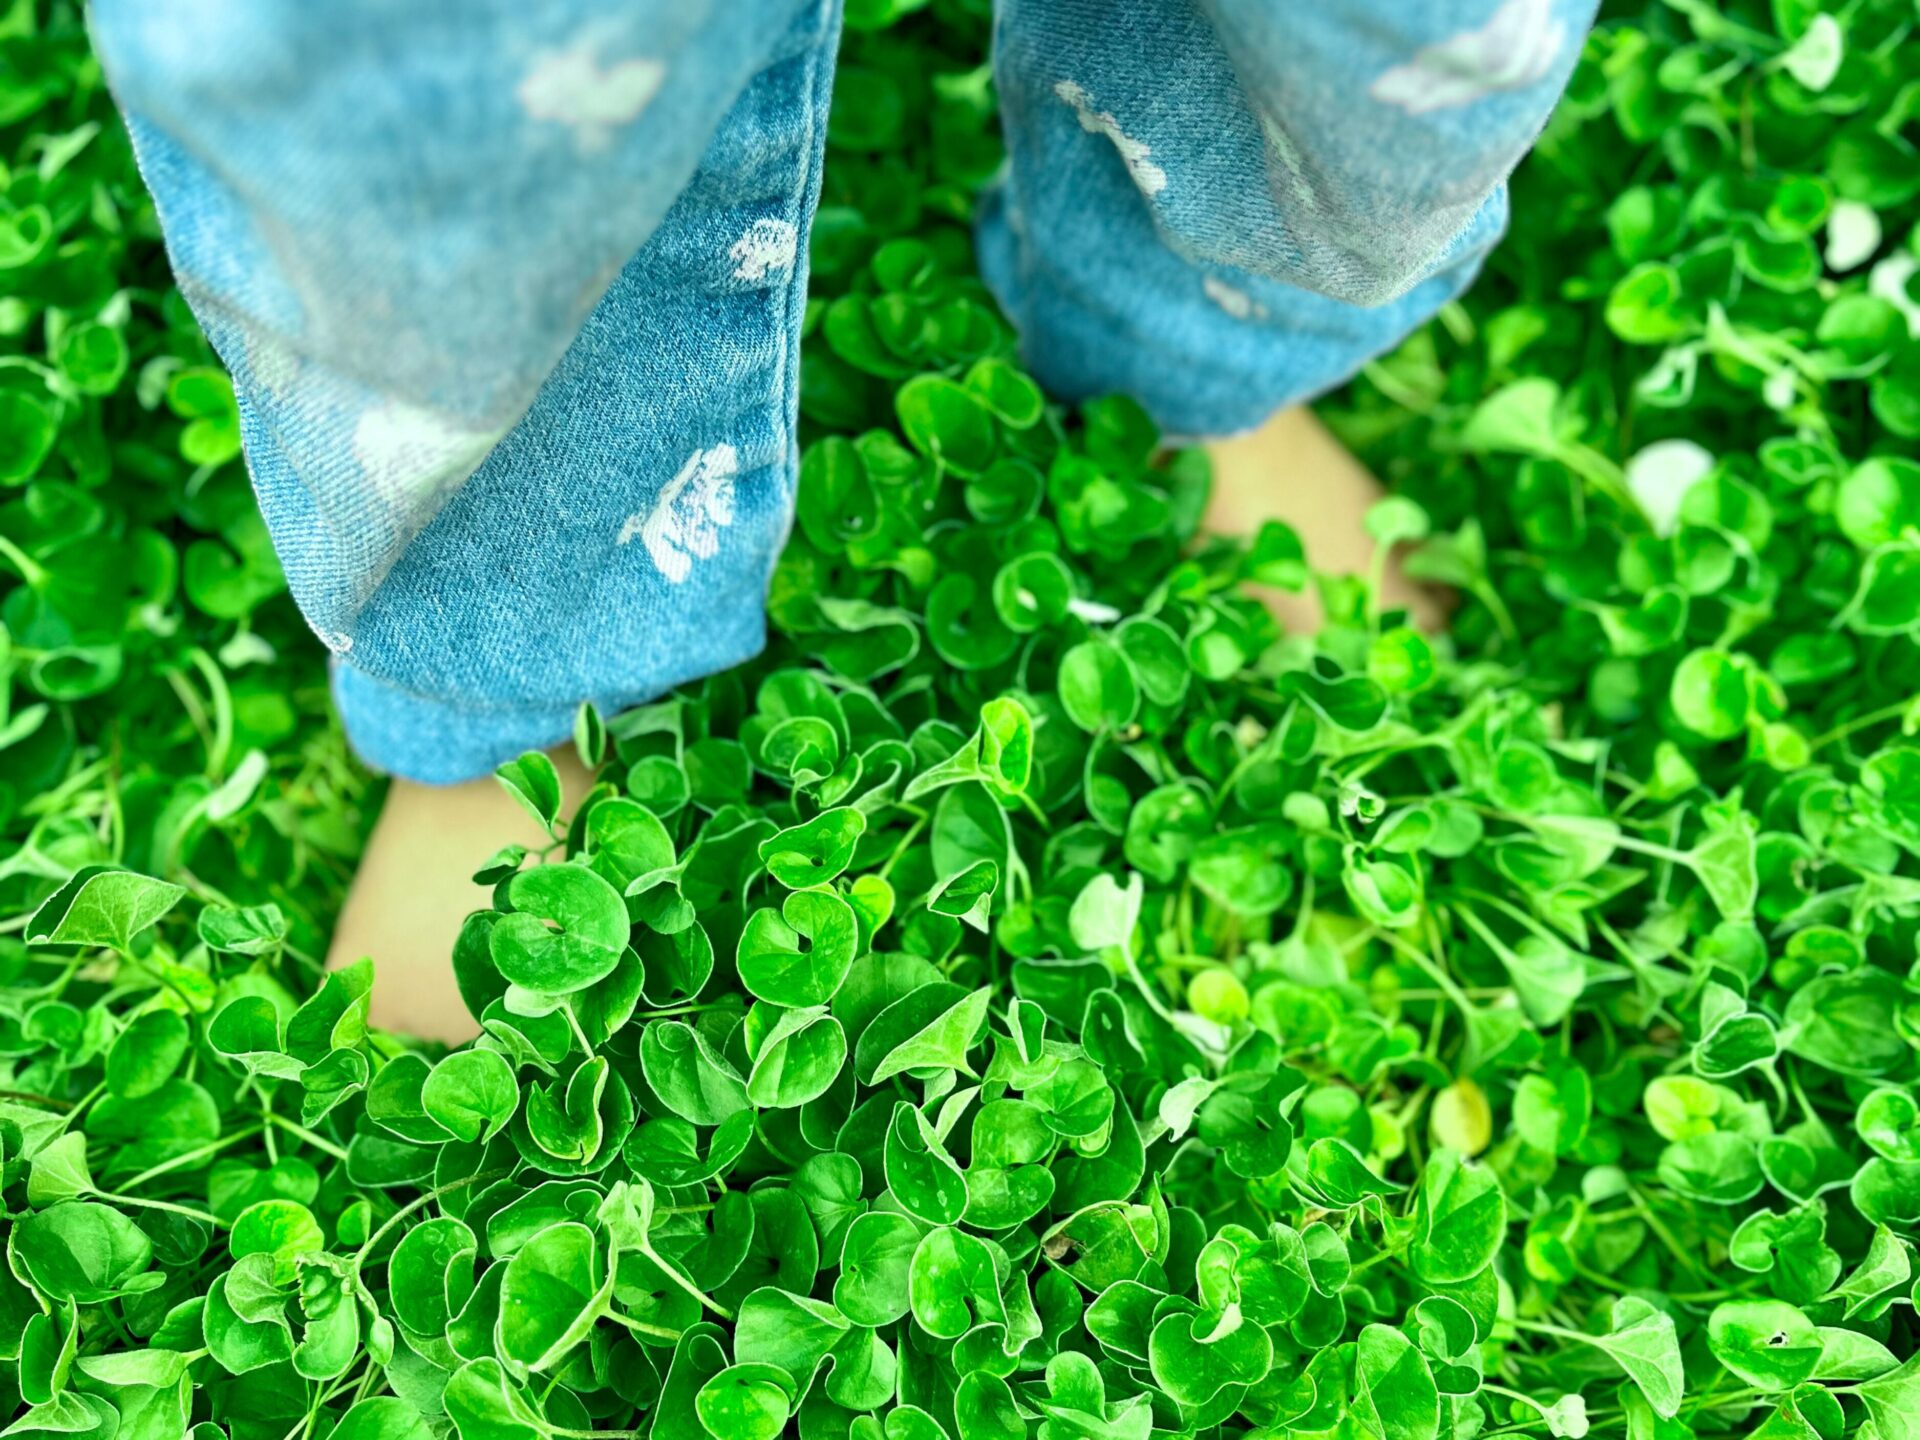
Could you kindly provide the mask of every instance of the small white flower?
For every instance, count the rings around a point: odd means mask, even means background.
[[[1833,15],[1822,13],[1814,16],[1800,40],[1780,57],[1780,63],[1796,81],[1809,90],[1819,92],[1826,90],[1835,78],[1844,58],[1845,38],[1841,25]]]
[[[584,35],[567,48],[540,52],[515,91],[523,110],[533,119],[568,125],[576,131],[583,146],[594,149],[608,142],[615,128],[637,119],[658,92],[666,73],[664,64],[650,57],[634,57],[603,65],[598,57],[599,44],[592,38]]]
[[[649,512],[632,514],[623,522],[615,543],[624,546],[639,538],[663,576],[673,584],[683,583],[690,575],[694,559],[708,559],[718,552],[720,530],[733,524],[738,457],[735,446],[724,443],[705,450],[696,450],[673,479],[665,485]]]
[[[1088,624],[1109,624],[1121,619],[1121,612],[1113,606],[1097,601],[1076,598],[1069,600],[1068,611]]]
[[[398,510],[414,510],[472,475],[501,438],[503,431],[475,431],[437,411],[395,399],[374,406],[361,414],[353,432],[353,451],[372,490]]]
[[[1113,144],[1127,166],[1136,186],[1149,197],[1157,194],[1167,186],[1166,172],[1150,159],[1151,151],[1149,146],[1125,133],[1113,113],[1095,110],[1091,99],[1083,87],[1068,78],[1054,85],[1055,95],[1073,109],[1083,130],[1104,136]]]
[[[735,263],[734,278],[749,281],[760,281],[773,271],[791,271],[797,257],[798,233],[793,223],[781,218],[758,218],[729,250],[729,256]]]
[[[230,669],[238,669],[250,664],[264,664],[273,662],[277,657],[277,652],[272,644],[256,632],[249,630],[239,630],[221,648],[218,653],[221,664]]]
[[[1687,491],[1715,467],[1715,456],[1692,440],[1677,438],[1658,441],[1643,448],[1627,462],[1624,482],[1657,536],[1670,536],[1677,527],[1681,505]]]
[[[1882,241],[1882,229],[1877,213],[1873,208],[1858,201],[1840,200],[1835,204],[1827,222],[1825,260],[1830,271],[1841,272],[1852,269],[1863,263],[1875,253]]]
[[[1210,275],[1203,277],[1202,288],[1207,297],[1229,315],[1238,320],[1264,319],[1267,314],[1266,308],[1244,291]]]
[[[1798,393],[1794,373],[1790,367],[1783,367],[1770,375],[1764,383],[1762,392],[1765,403],[1776,412],[1784,412],[1793,405]]]
[[[1888,257],[1877,264],[1870,273],[1868,287],[1871,294],[1884,299],[1902,311],[1911,334],[1920,335],[1920,302],[1916,302],[1908,292],[1908,284],[1920,267],[1920,261],[1910,254],[1900,253]]]
[[[1568,42],[1567,25],[1552,16],[1552,0],[1506,0],[1483,26],[1422,48],[1411,62],[1393,67],[1377,78],[1368,92],[1373,99],[1415,115],[1463,106],[1495,93],[1524,89],[1545,79]]]

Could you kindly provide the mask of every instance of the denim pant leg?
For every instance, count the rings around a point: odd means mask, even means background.
[[[97,0],[96,40],[128,118],[183,290],[235,378],[249,470],[297,602],[336,657],[335,688],[351,741],[372,764],[418,780],[456,781],[565,734],[580,700],[617,708],[748,657],[762,646],[764,589],[792,513],[798,334],[838,20],[838,0],[474,0],[184,1]]]
[[[1128,0],[1001,0],[995,68],[1011,158],[1007,182],[990,196],[978,233],[986,278],[1022,332],[1028,363],[1054,393],[1070,399],[1120,391],[1138,396],[1163,427],[1182,435],[1232,434],[1341,382],[1464,289],[1506,224],[1505,178],[1537,136],[1577,60],[1597,0]]]

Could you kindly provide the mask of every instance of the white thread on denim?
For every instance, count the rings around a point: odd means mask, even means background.
[[[1265,307],[1244,291],[1213,276],[1209,275],[1202,278],[1202,288],[1207,297],[1224,312],[1238,320],[1264,319],[1268,313]]]
[[[1262,111],[1259,118],[1268,144],[1286,172],[1289,190],[1295,202],[1307,211],[1319,210],[1319,198],[1304,172],[1304,160],[1298,147],[1279,119],[1272,114]]]
[[[504,432],[470,430],[438,412],[400,400],[388,400],[363,411],[355,425],[352,448],[372,492],[395,508],[410,512],[469,477],[498,442]]]
[[[1547,78],[1568,42],[1568,25],[1553,17],[1553,0],[1505,0],[1484,25],[1422,48],[1410,62],[1389,69],[1374,81],[1368,92],[1373,99],[1415,115],[1466,105],[1495,93],[1527,88]]]
[[[663,488],[650,511],[631,515],[622,523],[616,543],[623,546],[640,539],[665,580],[678,585],[690,576],[694,559],[711,559],[718,551],[720,530],[733,524],[738,457],[735,446],[725,443],[694,452],[673,479]]]
[[[1063,79],[1054,86],[1055,95],[1074,110],[1082,128],[1090,133],[1103,135],[1113,144],[1127,166],[1136,186],[1149,197],[1157,194],[1167,186],[1166,172],[1150,159],[1151,151],[1149,146],[1124,132],[1113,114],[1095,110],[1088,94],[1082,86],[1070,79]]]
[[[597,41],[585,35],[566,48],[539,52],[515,91],[522,108],[532,119],[572,126],[584,147],[597,148],[610,141],[614,128],[637,119],[658,92],[667,71],[661,61],[648,57],[636,57],[601,65]]]
[[[353,648],[353,638],[343,633],[316,628],[315,633],[328,650],[335,654],[344,655]]]
[[[1670,536],[1678,526],[1681,505],[1687,492],[1714,468],[1716,461],[1712,453],[1690,439],[1676,438],[1653,442],[1633,455],[1625,467],[1625,484],[1657,536]]]
[[[734,278],[757,282],[773,271],[791,271],[797,257],[799,232],[791,222],[780,218],[762,218],[755,221],[729,250],[729,258],[735,262]]]

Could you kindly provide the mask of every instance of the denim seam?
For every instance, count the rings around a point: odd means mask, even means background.
[[[507,717],[573,710],[585,699],[621,710],[657,697],[691,681],[750,660],[759,652],[759,647],[736,654],[726,653],[716,665],[704,659],[695,662],[691,674],[636,690],[615,690],[573,698],[547,700],[521,699],[499,702],[421,692],[352,664],[350,659],[336,654],[328,658],[331,670],[351,671],[362,682],[383,693],[425,708],[460,714],[490,717]]]
[[[797,497],[797,464],[799,367],[792,362],[804,316],[810,268],[809,249],[812,215],[817,206],[824,165],[823,109],[829,104],[839,38],[842,0],[819,0],[820,29],[808,57],[805,145],[798,183],[791,200],[791,220],[798,238],[794,263],[788,278],[776,366],[777,384],[787,451],[777,475],[787,506],[786,525],[779,544],[766,560],[763,590],[770,591],[779,556],[794,525],[793,505]],[[794,466],[790,480],[787,461]]]
[[[493,700],[444,688],[437,680],[432,688],[410,685],[384,672],[356,663],[351,653],[334,653],[334,662],[382,690],[420,704],[478,714],[502,715],[536,712],[575,705],[582,697],[570,691],[564,696],[518,696]],[[635,608],[658,620],[660,627],[674,631],[675,643],[660,647],[671,653],[702,630],[700,612],[681,596],[671,595],[662,600]],[[629,704],[663,693],[686,681],[753,657],[764,645],[764,639],[754,648],[711,664],[704,661],[694,674],[636,690],[607,691],[628,697]],[[737,483],[744,485],[757,481],[780,485],[789,470],[784,457],[740,474]],[[389,667],[403,668],[406,657],[403,651],[386,662]],[[595,694],[584,698],[606,698]]]

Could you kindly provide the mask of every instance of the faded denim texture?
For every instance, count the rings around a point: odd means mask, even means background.
[[[336,658],[335,691],[353,743],[373,765],[421,780],[454,781],[564,736],[580,700],[613,711],[749,657],[764,644],[764,588],[792,517],[798,335],[839,17],[837,0],[94,0],[95,39],[155,195],[180,284],[236,381],[249,469],[298,604]],[[1465,288],[1505,224],[1504,178],[1535,137],[1577,57],[1595,0],[1002,0],[995,56],[1011,164],[980,218],[982,270],[1021,332],[1027,363],[1060,398],[1129,391],[1176,435],[1233,432],[1338,383]]]

